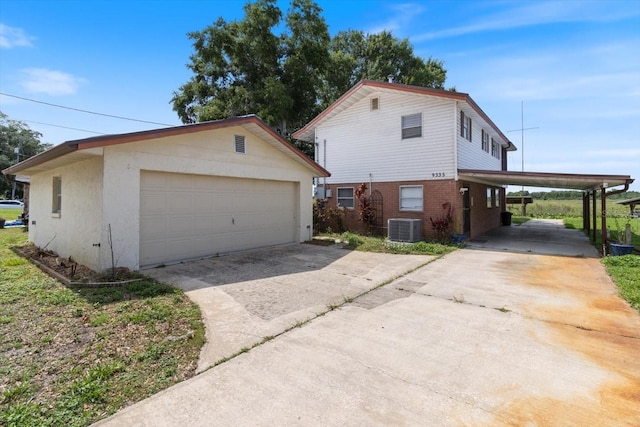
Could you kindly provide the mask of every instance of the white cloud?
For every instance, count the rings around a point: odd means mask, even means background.
[[[23,29],[13,27],[0,23],[0,48],[6,49],[10,49],[16,47],[31,47],[33,46],[31,42],[35,38],[25,33]]]
[[[66,95],[76,93],[80,85],[87,80],[60,71],[37,68],[31,68],[20,70],[26,75],[26,79],[21,84],[26,91],[33,93],[46,93],[50,95]]]
[[[469,25],[455,27],[437,31],[433,31],[412,37],[414,41],[428,40],[465,35],[481,32],[497,31],[544,24],[570,22],[610,22],[640,15],[640,3],[634,2],[567,1],[552,0],[541,2],[514,2],[515,7],[503,9],[497,13],[480,16],[476,22]]]
[[[378,33],[383,31],[387,31],[395,33],[398,32],[402,33],[413,26],[409,25],[415,17],[424,11],[424,7],[422,5],[415,3],[401,3],[397,4],[390,4],[391,14],[385,22],[376,25],[365,31],[368,33]]]

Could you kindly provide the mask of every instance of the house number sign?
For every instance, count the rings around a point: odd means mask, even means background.
[[[445,173],[443,172],[435,172],[437,173],[432,173],[432,177],[435,178],[441,178],[445,177]]]

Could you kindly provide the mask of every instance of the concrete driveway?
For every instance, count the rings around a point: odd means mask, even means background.
[[[531,222],[525,228],[503,227],[498,236],[485,236],[466,249],[455,252],[422,267],[323,316],[116,414],[98,425],[198,426],[213,425],[315,425],[319,426],[426,425],[636,426],[640,418],[640,316],[618,297],[616,289],[596,257],[591,257],[585,244],[577,256],[566,256],[576,250],[555,243],[553,223]],[[500,234],[518,231],[522,246],[507,249]],[[313,270],[297,271],[299,282],[312,284],[317,278]],[[394,265],[395,257],[380,258],[382,272]],[[577,240],[566,239],[570,246],[581,246],[580,231],[573,231]],[[324,269],[346,258],[342,257],[327,260]],[[299,245],[312,252],[327,250]],[[546,238],[539,238],[545,228],[550,231]],[[527,242],[527,227],[533,237]]]

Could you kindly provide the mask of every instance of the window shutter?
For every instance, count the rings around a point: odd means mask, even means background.
[[[462,111],[460,111],[460,136],[464,137],[465,118],[464,112]]]
[[[471,143],[472,139],[472,122],[471,118],[468,118],[468,139]]]
[[[245,136],[241,135],[235,135],[234,138],[234,148],[236,153],[246,153],[246,151]]]

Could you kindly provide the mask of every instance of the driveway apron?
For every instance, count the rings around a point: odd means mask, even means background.
[[[530,223],[526,228],[506,227],[436,261],[426,265],[327,314],[133,406],[127,408],[97,425],[107,426],[140,425],[157,426],[254,425],[369,426],[376,425],[500,426],[515,425],[548,426],[635,426],[640,424],[640,318],[617,294],[617,290],[579,231],[571,230],[564,246],[555,240],[557,223]],[[501,233],[520,233],[516,247],[506,247]],[[301,271],[301,279],[316,280]]]

